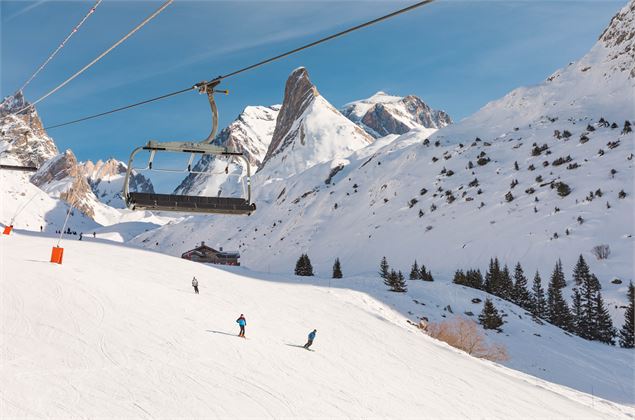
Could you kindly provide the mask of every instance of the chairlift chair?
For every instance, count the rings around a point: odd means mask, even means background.
[[[127,207],[132,210],[147,210],[175,212],[214,214],[248,215],[256,210],[256,204],[251,202],[251,173],[249,161],[242,152],[234,151],[224,147],[211,144],[216,135],[218,127],[218,113],[216,104],[213,96],[215,92],[229,93],[225,91],[213,90],[221,81],[215,80],[209,82],[202,82],[196,85],[200,93],[206,93],[209,101],[212,113],[212,129],[208,137],[200,142],[164,142],[150,141],[146,144],[133,150],[129,159],[124,184],[123,196]],[[177,172],[182,173],[214,175],[210,172],[194,171],[192,166],[195,156],[211,155],[240,158],[245,162],[247,171],[246,178],[246,191],[243,191],[243,197],[219,197],[131,192],[129,183],[133,170],[144,171]],[[153,167],[153,161],[157,152],[186,153],[190,155],[186,169],[162,169]],[[149,162],[145,168],[133,168],[134,155],[143,150],[150,151]]]

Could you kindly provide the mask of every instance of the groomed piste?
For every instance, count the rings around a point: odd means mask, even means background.
[[[491,363],[475,359],[432,339],[408,324],[403,316],[361,292],[302,284],[293,276],[257,276],[244,269],[229,272],[156,253],[110,243],[86,241],[65,241],[65,264],[57,265],[48,262],[52,237],[20,232],[0,238],[2,273],[0,295],[0,415],[4,417],[182,417],[237,418],[327,417],[332,418],[593,418],[630,418],[633,408],[616,404]],[[242,313],[247,317],[247,341],[237,337],[235,319]],[[313,327],[319,331],[311,353],[301,348]],[[200,295],[194,295],[189,281],[194,274],[200,282]]]

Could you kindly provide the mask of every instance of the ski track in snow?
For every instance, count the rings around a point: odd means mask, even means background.
[[[65,259],[63,266],[45,263],[52,239],[33,235],[14,234],[0,238],[3,266],[0,318],[1,347],[0,384],[2,417],[176,417],[237,418],[324,417],[365,418],[374,417],[487,418],[555,417],[560,418],[633,418],[632,407],[622,406],[468,356],[430,338],[408,325],[402,315],[362,292],[296,283],[292,275],[275,282],[221,270],[147,251],[90,241],[64,241]],[[242,312],[247,316],[247,341],[228,336],[238,333],[234,319]],[[319,329],[312,353],[286,344],[301,346],[312,328]],[[192,274],[200,280],[201,294],[185,293]]]

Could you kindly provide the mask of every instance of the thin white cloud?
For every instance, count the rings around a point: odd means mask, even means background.
[[[9,21],[34,9],[49,1],[50,0],[39,0],[29,5],[10,15],[5,19],[3,20],[8,21]]]

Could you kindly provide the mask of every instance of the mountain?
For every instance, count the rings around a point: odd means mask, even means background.
[[[272,139],[262,164],[268,178],[285,178],[301,172],[319,163],[346,156],[359,149],[373,142],[373,138],[345,117],[322,96],[310,80],[307,70],[301,67],[293,71],[286,82],[283,103],[277,118]]]
[[[249,106],[227,127],[222,130],[212,142],[217,145],[225,146],[233,150],[243,152],[250,164],[253,175],[261,165],[271,141],[280,107],[279,105],[269,106]],[[228,194],[234,193],[241,189],[241,181],[246,174],[246,168],[242,159],[233,158],[228,160],[209,155],[203,157],[192,169],[198,172],[214,173],[214,176],[203,174],[189,174],[175,190],[175,194],[194,195],[216,195],[220,189]],[[224,168],[228,168],[227,175]]]
[[[29,105],[21,91],[4,99],[0,105],[0,163],[21,166],[32,166],[39,167],[46,161],[59,153],[55,143],[45,132],[40,119],[35,108],[31,108],[27,113],[13,114]]]
[[[117,208],[126,208],[122,198],[123,184],[127,168],[123,162],[111,158],[104,162],[100,160],[95,163],[89,160],[80,164],[78,170],[81,175],[86,178],[91,190],[100,201],[109,206]],[[151,180],[133,170],[130,180],[130,190],[133,191],[153,193],[154,189]]]
[[[254,191],[258,210],[248,218],[193,218],[141,235],[137,240],[160,244],[160,249],[176,256],[203,240],[241,251],[241,263],[251,269],[282,274],[291,272],[300,253],[308,253],[318,276],[328,277],[335,257],[339,257],[346,277],[360,276],[359,289],[366,292],[381,280],[372,275],[384,255],[393,267],[406,273],[415,259],[429,268],[443,289],[436,304],[405,309],[433,319],[446,315],[445,306],[469,308],[472,297],[463,292],[459,296],[450,283],[455,270],[473,268],[485,272],[490,258],[497,257],[511,268],[519,261],[530,275],[539,270],[545,287],[556,260],[561,258],[568,279],[579,255],[583,255],[600,281],[603,295],[617,327],[623,322],[627,283],[633,279],[634,238],[633,165],[635,148],[632,59],[632,35],[634,8],[632,0],[613,20],[589,53],[536,86],[516,89],[498,101],[491,102],[467,119],[434,132],[417,127],[400,136],[386,136],[344,157],[316,164],[282,179],[268,174],[287,171],[284,161],[269,159],[254,179]],[[573,355],[560,352],[536,336],[546,334],[531,323],[517,326],[500,339],[513,350],[508,366],[579,389],[588,389],[595,381],[583,371],[566,370],[567,377],[555,378],[562,366],[579,366]],[[593,247],[608,244],[612,254],[604,261],[595,257]],[[609,359],[620,350],[606,346],[601,351]],[[573,286],[570,281],[563,293],[570,302]],[[277,147],[292,156],[281,140]],[[571,347],[585,341],[574,336]],[[426,294],[408,296],[421,302]],[[346,278],[342,281],[351,288],[356,284]],[[524,319],[528,317],[522,310],[513,309]]]
[[[411,95],[404,97],[392,96],[380,91],[369,98],[363,100],[352,102],[344,106],[341,113],[358,125],[375,138],[383,137],[390,134],[403,134],[414,128],[442,128],[452,123],[450,116],[443,111],[432,109],[418,97]]]
[[[59,267],[40,263],[38,253],[50,250],[51,238],[34,235],[12,235],[3,251],[0,316],[0,334],[11,339],[3,340],[0,417],[93,418],[295,418],[472,418],[495,419],[526,418],[631,419],[632,407],[607,401],[595,393],[575,391],[510,369],[489,361],[476,359],[431,338],[409,323],[404,315],[370,295],[323,282],[313,286],[293,275],[275,276],[249,272],[238,267],[221,269],[161,254],[91,239],[65,242],[65,263]],[[629,370],[614,369],[609,385],[616,393]],[[246,339],[236,337],[237,327],[234,321],[241,312],[247,317]],[[558,348],[582,358],[586,353],[597,354],[588,346]],[[309,330],[319,330],[311,352],[302,348]],[[193,274],[199,281],[200,294],[195,295],[188,284]],[[575,365],[576,370],[593,370],[593,364]],[[564,333],[554,346],[568,343]],[[627,351],[621,357],[623,363],[632,359]],[[487,340],[497,340],[504,335],[494,333]]]

